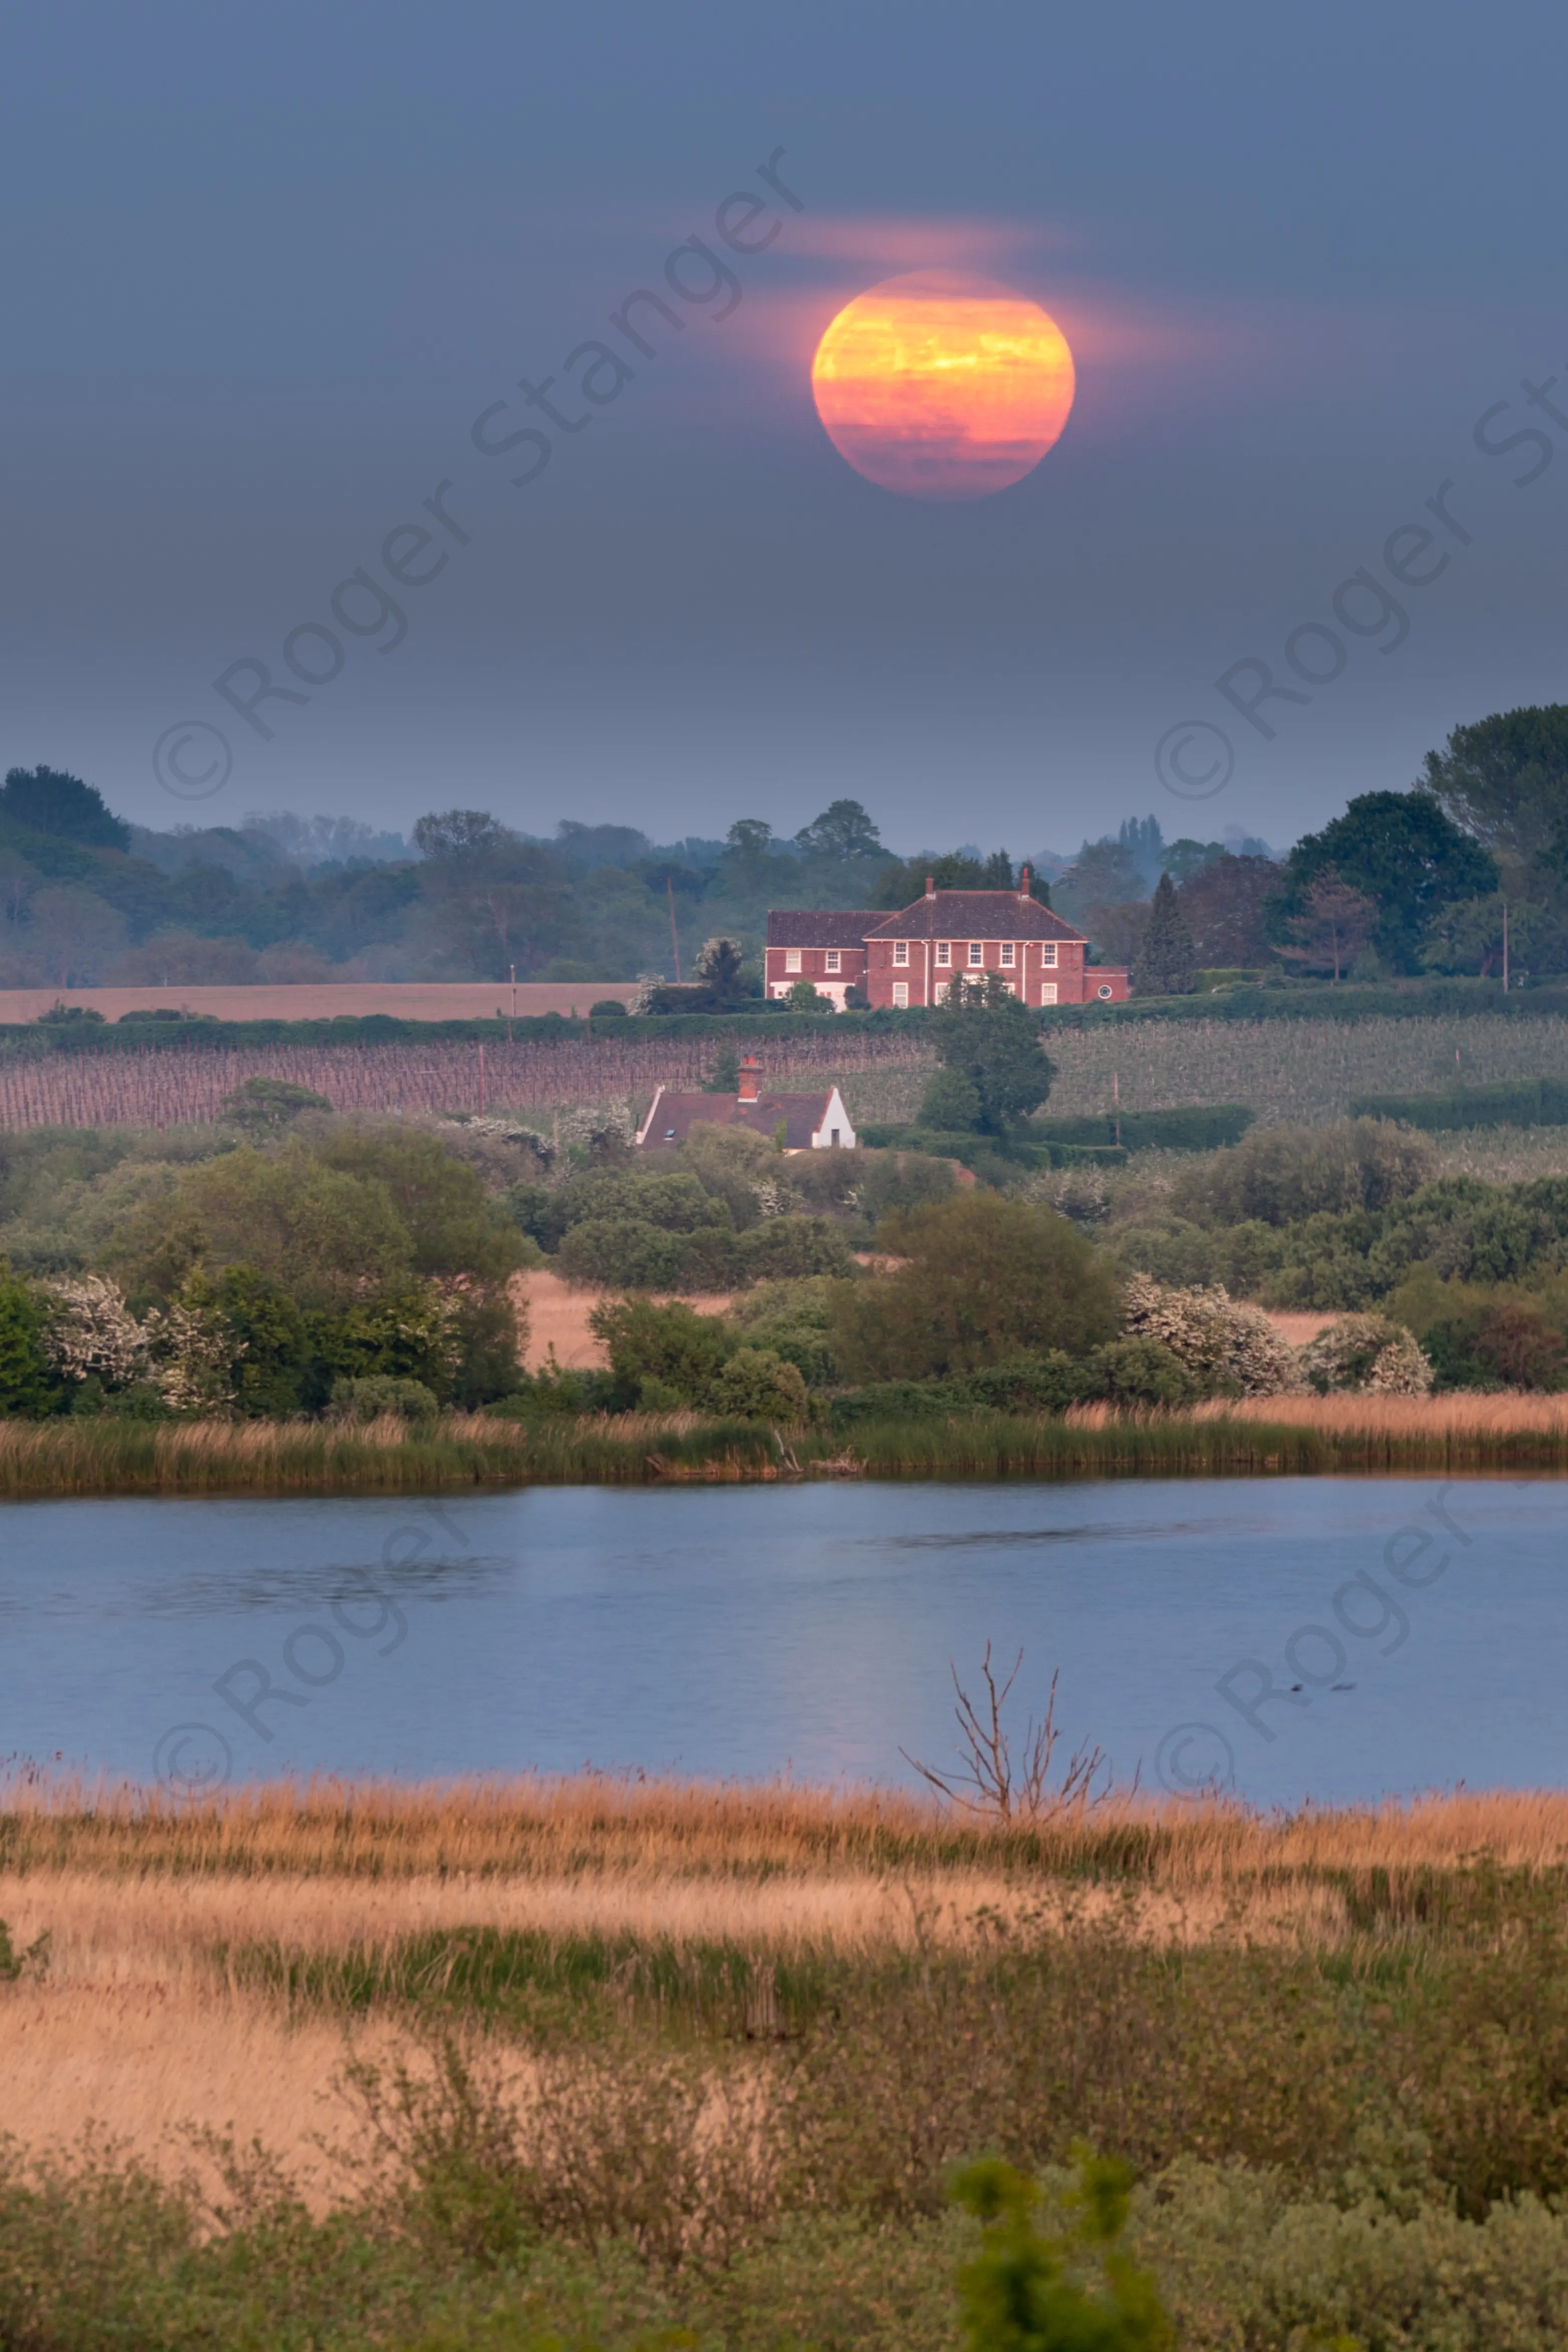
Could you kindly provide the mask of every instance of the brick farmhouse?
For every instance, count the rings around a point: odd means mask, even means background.
[[[929,877],[924,896],[899,912],[862,909],[843,911],[773,910],[769,913],[764,988],[769,998],[783,998],[803,978],[842,1010],[848,989],[858,988],[874,1009],[926,1006],[943,1000],[956,973],[975,981],[994,972],[1031,1007],[1127,999],[1129,975],[1125,969],[1087,965],[1088,937],[1030,896],[1026,867],[1018,891],[937,890]]]

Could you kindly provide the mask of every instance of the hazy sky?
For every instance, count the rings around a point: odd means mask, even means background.
[[[840,793],[863,798],[891,842],[1063,846],[1153,809],[1170,835],[1240,825],[1283,843],[1371,787],[1405,784],[1455,722],[1565,692],[1568,327],[1563,295],[1562,118],[1568,17],[1547,5],[578,5],[14,0],[0,17],[0,265],[4,292],[4,764],[46,761],[87,774],[121,812],[157,825],[292,806],[404,825],[426,807],[479,803],[535,832],[564,816],[634,822],[666,838],[756,814],[790,832]],[[815,419],[807,371],[817,337],[845,299],[896,270],[976,269],[1038,299],[1065,328],[1079,363],[1079,400],[1061,442],[1018,487],[975,504],[929,505],[873,488],[839,458]],[[517,388],[586,373],[564,362],[645,286],[682,316],[613,401],[562,431]],[[214,688],[247,659],[310,700],[258,702],[268,741]],[[183,805],[158,784],[153,750],[199,778],[220,752],[226,737],[233,772],[214,797]],[[722,200],[747,188],[770,205],[744,257],[715,233]],[[390,551],[408,576],[400,645],[366,588]],[[537,442],[483,455],[472,432],[491,440],[544,425],[550,462],[515,488]],[[1204,782],[1225,751],[1222,731],[1235,772],[1215,797],[1184,804],[1155,773]],[[1246,705],[1267,678],[1310,698]],[[737,299],[690,238],[733,268]]]

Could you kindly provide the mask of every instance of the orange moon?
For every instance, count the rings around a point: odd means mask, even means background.
[[[890,491],[931,501],[987,498],[1016,482],[1032,470],[1060,436],[1074,401],[1075,373],[1070,348],[1055,320],[1037,304],[1005,287],[967,275],[934,271],[901,274],[869,289],[837,314],[821,338],[812,363],[812,388],[819,417],[837,450],[864,478]]]

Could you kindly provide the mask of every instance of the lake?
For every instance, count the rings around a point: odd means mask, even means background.
[[[1568,1774],[1568,1481],[1312,1479],[557,1489],[411,1499],[70,1500],[0,1506],[0,1753],[187,1789],[303,1770],[420,1777],[595,1767],[697,1775],[913,1780],[900,1748],[942,1765],[953,1753],[950,1659],[972,1687],[987,1637],[1006,1662],[1024,1647],[1019,1692],[1038,1706],[1058,1667],[1064,1741],[1098,1741],[1118,1774],[1180,1791],[1223,1784],[1257,1801],[1343,1801],[1454,1785],[1563,1785]]]

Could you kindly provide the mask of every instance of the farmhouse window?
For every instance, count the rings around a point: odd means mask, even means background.
[[[799,973],[802,970],[802,951],[798,947],[785,950],[785,972]]]
[[[1056,966],[1058,962],[1058,946],[1056,941],[1048,941],[1042,944],[1042,964],[1047,968]]]
[[[936,944],[935,961],[938,966],[948,966],[951,962],[952,942],[941,941]]]
[[[973,967],[982,966],[984,960],[984,942],[971,941],[968,947],[968,962]]]
[[[1001,944],[1001,964],[1005,967],[1012,967],[1015,961],[1015,942],[1007,941]]]
[[[1058,1000],[1058,984],[1054,982],[1047,982],[1042,983],[1040,999],[1042,1005],[1055,1004]]]
[[[830,1148],[838,1148],[840,1143],[840,1136],[841,1130],[836,1127],[830,1130]]]
[[[905,982],[896,982],[893,985],[893,1004],[896,1009],[906,1009],[909,1004],[909,983]]]
[[[829,949],[826,954],[826,971],[831,973],[839,972],[841,966],[841,950]]]
[[[893,951],[893,961],[895,965],[906,965],[910,962],[909,943],[906,939],[894,941]]]

